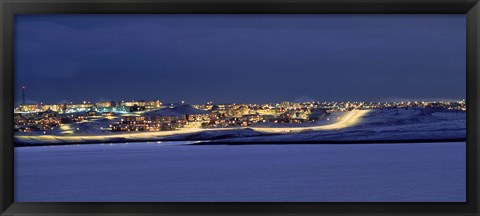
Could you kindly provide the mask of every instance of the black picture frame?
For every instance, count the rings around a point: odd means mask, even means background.
[[[478,215],[480,202],[478,198],[479,190],[479,126],[480,118],[479,114],[480,82],[479,76],[480,46],[480,5],[477,0],[311,0],[82,0],[0,0],[1,24],[1,44],[0,59],[1,69],[0,120],[1,124],[0,161],[0,212],[4,215],[108,215],[126,214],[131,215],[171,215],[175,214],[190,215],[241,215],[245,214],[298,215],[371,214],[400,215]],[[202,14],[227,14],[231,13],[244,14],[263,13],[308,14],[312,13],[343,14],[466,14],[467,22],[467,178],[467,203],[312,203],[114,203],[14,203],[14,144],[12,127],[13,123],[14,67],[14,50],[13,46],[14,34],[14,18],[16,14],[54,14],[52,13],[73,14],[142,14],[151,13]]]

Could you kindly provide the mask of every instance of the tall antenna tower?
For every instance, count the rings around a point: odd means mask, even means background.
[[[26,97],[25,92],[26,87],[24,85],[22,88],[22,96],[24,106],[25,104],[25,95]]]

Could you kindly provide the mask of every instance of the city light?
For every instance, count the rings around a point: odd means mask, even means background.
[[[169,104],[165,106],[158,100],[147,101],[139,100],[134,100],[126,102],[102,101],[94,103],[86,100],[81,103],[45,104],[23,104],[15,107],[14,130],[18,139],[37,140],[54,142],[61,141],[72,141],[105,140],[119,138],[143,139],[208,131],[233,130],[247,128],[264,133],[297,133],[306,130],[336,130],[355,126],[361,122],[364,116],[373,110],[395,109],[399,110],[406,109],[433,110],[437,109],[448,110],[455,112],[466,112],[466,100],[434,102],[424,101],[375,102],[356,101],[350,102],[335,101],[329,102],[291,102],[256,104],[233,103],[229,104],[215,104],[209,100],[207,103],[190,105],[181,100],[181,104]],[[79,132],[82,127],[82,134],[74,132]]]

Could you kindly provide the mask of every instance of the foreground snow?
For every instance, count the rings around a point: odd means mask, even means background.
[[[338,202],[465,202],[466,190],[466,143],[377,144],[333,145],[299,145],[193,146],[183,142],[174,142],[162,143],[146,143],[29,147],[15,148],[15,202],[80,202],[84,201],[105,202],[235,201]]]

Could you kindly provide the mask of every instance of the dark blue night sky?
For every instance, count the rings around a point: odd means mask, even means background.
[[[466,94],[466,20],[464,15],[17,15],[15,19],[16,24],[15,75],[17,102],[21,101],[20,92],[22,84],[27,87],[27,102],[56,103],[66,101],[74,102],[107,100],[158,99],[165,102],[205,103],[248,102],[254,103],[292,101],[358,100],[375,101],[411,99],[463,99]]]

